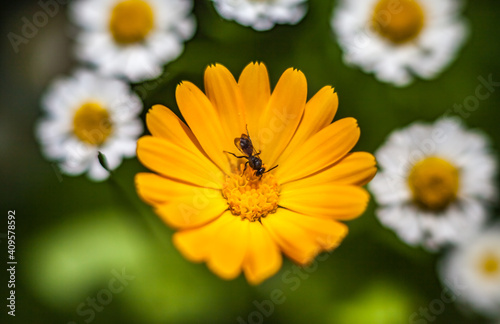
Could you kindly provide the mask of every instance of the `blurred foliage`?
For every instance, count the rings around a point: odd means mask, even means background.
[[[436,276],[436,264],[439,256],[405,245],[389,230],[382,227],[375,217],[373,201],[363,217],[349,223],[351,233],[337,250],[308,271],[298,269],[289,261],[285,262],[280,272],[257,287],[249,286],[242,277],[232,281],[223,281],[207,270],[205,265],[188,263],[173,246],[170,239],[173,231],[163,225],[149,208],[137,198],[133,185],[134,174],[145,170],[135,159],[127,160],[115,173],[113,182],[91,183],[86,178],[61,176],[56,165],[43,159],[33,135],[33,126],[40,113],[38,101],[43,89],[38,85],[44,77],[34,74],[38,66],[54,66],[45,76],[45,83],[61,72],[69,73],[75,65],[68,45],[66,51],[40,57],[40,48],[47,48],[53,39],[71,45],[72,28],[61,11],[18,55],[14,54],[5,38],[1,54],[2,77],[2,97],[0,127],[0,171],[4,188],[1,203],[3,211],[15,209],[17,215],[17,253],[18,259],[16,320],[20,323],[84,323],[87,318],[76,313],[78,306],[105,289],[113,277],[112,271],[124,268],[136,278],[101,311],[95,314],[94,323],[237,323],[239,317],[245,321],[278,290],[282,292],[283,303],[274,305],[270,316],[261,315],[268,323],[406,323],[411,315],[440,296],[443,288]],[[182,80],[190,80],[201,88],[204,68],[216,62],[222,63],[237,76],[249,61],[262,61],[267,65],[273,86],[286,68],[293,67],[302,70],[307,78],[310,97],[324,85],[334,85],[341,101],[336,118],[351,116],[358,119],[363,134],[356,149],[374,152],[394,129],[403,127],[416,120],[434,120],[474,93],[479,76],[500,80],[499,65],[500,50],[497,34],[500,5],[494,0],[469,1],[464,12],[471,25],[470,39],[449,69],[432,81],[417,80],[412,86],[401,89],[382,83],[354,68],[345,66],[329,25],[335,1],[311,0],[307,16],[297,26],[277,26],[270,31],[259,32],[219,18],[210,1],[195,1],[194,12],[198,21],[198,30],[180,58],[166,66],[162,77],[132,86],[145,102],[142,118],[153,104],[163,104],[178,113],[174,95],[176,85]],[[500,144],[499,126],[500,90],[481,103],[479,108],[464,120],[469,126],[481,129],[490,136],[496,152]],[[4,35],[21,27],[21,18],[37,9],[34,1],[19,1],[3,10],[2,30]],[[478,316],[463,313],[455,305],[447,305],[445,311],[436,318],[435,323],[484,323]],[[12,321],[3,310],[0,315],[2,323]]]

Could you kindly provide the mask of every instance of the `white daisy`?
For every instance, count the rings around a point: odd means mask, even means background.
[[[497,226],[480,233],[473,240],[461,245],[449,253],[439,269],[443,283],[448,286],[456,296],[458,301],[471,307],[487,316],[500,316],[500,227]]]
[[[411,83],[414,75],[427,79],[433,78],[449,65],[453,60],[458,50],[463,44],[468,33],[467,25],[460,13],[463,1],[454,0],[341,0],[332,17],[331,22],[332,27],[337,35],[340,45],[344,52],[344,60],[347,64],[359,66],[362,70],[368,73],[374,73],[378,80],[401,86]]]
[[[70,10],[72,18],[83,29],[77,39],[76,55],[80,59],[91,63],[97,66],[100,72],[106,75],[123,76],[134,82],[155,78],[161,74],[163,65],[177,58],[183,51],[183,42],[193,36],[195,29],[195,20],[191,14],[192,0],[77,0],[72,3]]]
[[[142,103],[137,95],[131,92],[128,85],[120,80],[106,78],[84,70],[80,70],[71,77],[58,80],[51,85],[42,99],[42,108],[46,114],[37,125],[36,132],[42,148],[43,153],[47,159],[57,161],[64,173],[71,175],[77,175],[88,171],[88,177],[94,180],[102,180],[108,177],[108,173],[99,163],[97,157],[98,150],[106,156],[110,170],[119,166],[123,157],[135,157],[136,143],[137,138],[142,132],[143,128],[141,120],[136,117],[142,110]]]
[[[444,118],[431,125],[415,123],[405,129],[393,132],[385,143],[375,154],[381,169],[369,186],[380,206],[377,215],[382,224],[392,229],[406,242],[411,245],[422,244],[429,249],[434,250],[447,243],[456,243],[465,239],[482,225],[486,219],[487,211],[487,203],[495,198],[496,194],[494,179],[496,172],[496,162],[489,150],[487,138],[478,131],[466,131],[458,119]]]
[[[260,31],[271,29],[276,24],[296,24],[303,18],[307,10],[306,0],[213,0],[216,9],[221,16],[229,20],[233,20],[245,26],[250,26],[254,29]]]

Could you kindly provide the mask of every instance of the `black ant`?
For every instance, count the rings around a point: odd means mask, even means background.
[[[247,159],[242,175],[243,175],[248,165],[255,171],[255,176],[260,176],[259,180],[261,180],[264,173],[269,172],[277,167],[277,165],[266,171],[266,170],[262,165],[262,161],[259,156],[261,153],[261,151],[257,152],[256,151],[250,138],[247,127],[247,134],[241,134],[241,137],[234,138],[234,143],[240,152],[247,155],[239,156],[231,152],[223,151],[238,158],[245,158]]]

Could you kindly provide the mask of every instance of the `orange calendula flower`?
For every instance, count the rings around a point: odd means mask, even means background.
[[[186,258],[194,262],[206,262],[210,269],[225,280],[235,278],[243,271],[249,283],[257,284],[274,274],[280,269],[282,262],[281,251],[299,265],[308,265],[319,252],[333,250],[347,234],[347,226],[339,221],[350,220],[363,213],[369,200],[369,194],[361,187],[371,180],[376,173],[375,160],[371,154],[363,152],[349,153],[359,139],[360,131],[355,119],[347,118],[331,123],[338,107],[338,96],[331,87],[325,86],[308,101],[306,79],[302,72],[291,68],[285,71],[271,94],[267,68],[261,63],[251,63],[245,68],[237,81],[225,67],[219,64],[208,67],[205,72],[205,94],[191,82],[182,82],[176,89],[177,104],[189,127],[166,107],[156,105],[147,114],[147,125],[152,135],[139,138],[137,153],[139,160],[155,173],[139,173],[136,177],[136,187],[141,198],[153,206],[157,214],[169,225],[179,230],[173,236],[174,244]]]

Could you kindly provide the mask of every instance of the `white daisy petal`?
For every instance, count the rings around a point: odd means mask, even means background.
[[[190,16],[185,19],[177,22],[175,28],[182,39],[190,39],[194,34],[196,30],[196,21],[193,16]]]
[[[158,60],[162,60],[162,56],[165,60],[171,60],[179,56],[183,49],[183,44],[179,42],[177,35],[165,34],[154,34],[148,42],[149,49],[155,56]]]
[[[42,103],[49,116],[41,119],[36,126],[35,133],[41,145],[42,151],[46,158],[58,162],[63,172],[70,175],[77,175],[87,172],[90,179],[98,181],[106,179],[109,173],[98,163],[97,154],[99,150],[106,156],[110,169],[114,169],[119,166],[123,157],[131,157],[135,155],[136,140],[143,130],[142,121],[137,118],[142,109],[142,103],[136,94],[132,93],[128,85],[123,81],[104,77],[88,71],[79,70],[71,77],[55,81],[44,97]],[[70,101],[69,97],[78,98]]]
[[[400,238],[411,245],[417,245],[424,237],[424,233],[420,224],[420,219],[419,219],[416,211],[409,206],[405,205],[393,205],[377,210],[377,214],[382,224],[389,228],[393,229]]]
[[[137,145],[136,140],[131,140],[121,139],[113,142],[109,149],[113,152],[117,152],[125,157],[131,157],[135,156],[136,152]]]
[[[469,306],[484,315],[496,318],[500,317],[500,226],[497,225],[487,230],[484,230],[478,234],[466,244],[462,244],[452,251],[440,265],[439,270],[443,283],[451,289],[460,304]]]
[[[406,0],[395,3],[384,0],[341,0],[336,7],[331,19],[331,26],[337,37],[340,46],[344,52],[343,59],[347,64],[358,66],[367,73],[373,73],[378,80],[400,86],[405,86],[413,82],[413,74],[425,79],[431,79],[443,71],[454,59],[458,50],[466,40],[468,33],[468,27],[460,13],[461,5],[459,0],[444,0],[440,1],[426,0],[418,0],[414,1]]]
[[[489,149],[489,142],[485,135],[475,130],[469,131],[455,118],[442,118],[432,126],[417,122],[402,130],[396,130],[388,138],[386,143],[374,153],[381,169],[368,186],[381,207],[377,213],[379,220],[386,226],[393,229],[406,243],[413,245],[419,243],[430,250],[436,250],[447,244],[456,244],[465,241],[477,232],[487,219],[487,210],[490,202],[496,198],[494,180],[497,170],[496,162]]]
[[[370,190],[376,195],[378,200],[380,204],[387,204],[398,203],[407,201],[411,199],[411,193],[406,183],[407,179],[407,175],[397,174],[392,174],[387,172],[383,173],[379,172],[371,182]]]
[[[191,14],[192,0],[77,0],[70,4],[71,19],[83,29],[77,37],[76,55],[80,60],[88,62],[96,66],[101,74],[112,76],[125,77],[134,83],[158,77],[163,72],[163,65],[177,58],[183,51],[183,42],[192,37],[196,27],[195,19]],[[128,12],[122,16],[118,15],[116,8],[127,8]],[[133,14],[137,21],[131,22],[129,14]],[[112,22],[119,22],[113,26]]]
[[[115,134],[113,135],[118,138],[125,139],[129,138],[136,139],[143,131],[143,126],[141,121],[137,119],[135,119],[128,122],[122,124],[120,128],[116,130]]]
[[[91,179],[95,181],[102,181],[108,178],[109,176],[109,172],[104,169],[99,162],[97,158],[91,162],[89,169],[88,176]]]
[[[234,20],[240,24],[245,26],[249,26],[258,31],[270,30],[276,24],[296,24],[305,16],[307,9],[306,0],[213,0],[215,8],[220,15],[229,20]]]

